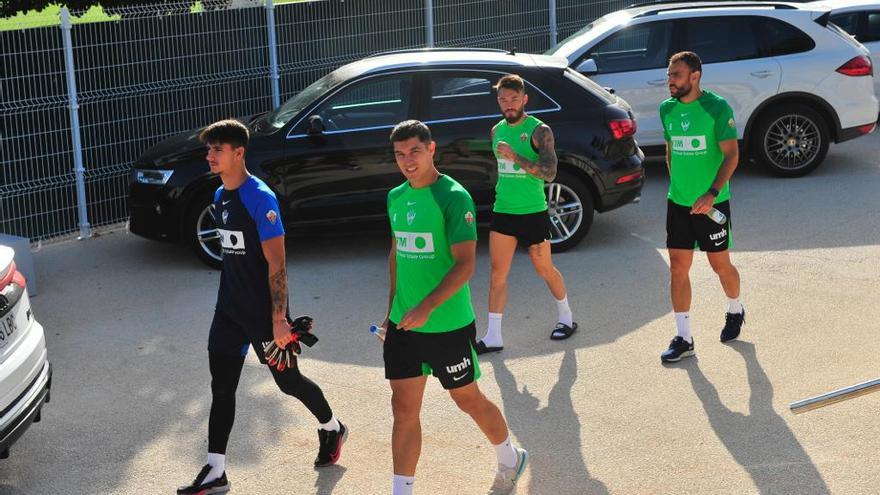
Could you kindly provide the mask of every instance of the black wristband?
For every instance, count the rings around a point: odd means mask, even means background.
[[[708,191],[708,193],[717,198],[719,196],[720,192],[716,189],[713,187],[711,187]]]

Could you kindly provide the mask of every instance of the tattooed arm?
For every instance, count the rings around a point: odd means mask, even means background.
[[[288,344],[291,339],[290,326],[287,320],[288,289],[284,237],[281,235],[262,242],[262,249],[268,265],[270,297],[272,302],[273,335],[276,345],[282,348]]]
[[[499,142],[498,149],[504,159],[512,160],[527,172],[546,181],[550,181],[554,180],[556,175],[558,162],[555,150],[555,139],[551,128],[544,123],[534,130],[532,137],[532,143],[538,151],[539,155],[537,161],[528,160],[515,152],[507,143]]]

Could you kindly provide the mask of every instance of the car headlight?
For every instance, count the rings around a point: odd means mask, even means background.
[[[174,171],[172,170],[157,170],[151,169],[149,170],[135,170],[134,173],[135,182],[143,184],[158,185],[165,185],[171,177]]]

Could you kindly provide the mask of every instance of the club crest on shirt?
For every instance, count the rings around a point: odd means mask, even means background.
[[[406,216],[407,223],[408,225],[412,225],[416,217],[416,212],[413,210],[409,210],[407,213],[407,218]]]
[[[465,213],[464,218],[467,224],[472,224],[474,220],[474,216],[472,212],[469,211]]]
[[[527,141],[528,137],[527,133],[523,132],[520,136],[520,139],[522,143],[525,143]]]
[[[277,213],[273,210],[269,210],[266,214],[266,218],[268,219],[270,223],[274,225],[276,223],[277,219]]]
[[[690,126],[690,122],[688,121],[681,121],[681,125],[683,132],[684,130],[686,133]]]
[[[223,210],[222,215],[222,220],[224,224],[226,224],[228,219],[229,214],[228,210]]]

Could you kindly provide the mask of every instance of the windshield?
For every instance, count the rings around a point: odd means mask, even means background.
[[[596,19],[564,40],[555,47],[549,50],[544,54],[562,57],[569,59],[569,63],[573,62],[573,57],[583,49],[597,40],[602,38],[605,34],[617,28],[623,27],[631,21],[633,14],[632,10],[620,10]]]
[[[279,108],[267,114],[264,118],[272,127],[279,129],[285,126],[292,118],[327,92],[348,78],[346,73],[341,69],[337,69],[311,84],[293,97],[284,102]]]
[[[568,37],[554,47],[545,52],[546,55],[557,55],[566,56],[569,54],[570,48],[566,49],[568,42],[582,36],[607,22],[607,17],[601,17],[588,24],[584,27]]]

